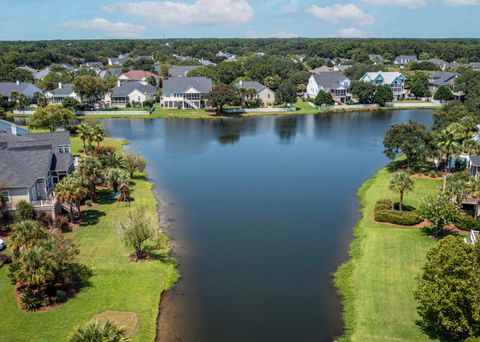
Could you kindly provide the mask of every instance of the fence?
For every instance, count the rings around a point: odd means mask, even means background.
[[[296,111],[296,108],[292,106],[292,107],[271,108],[247,108],[229,109],[225,109],[224,112],[227,113],[247,113],[256,112],[254,113],[263,112],[267,112],[265,113],[274,112],[291,112]]]
[[[148,110],[123,110],[109,111],[107,110],[103,111],[99,110],[89,111],[75,111],[76,115],[84,116],[93,115],[150,115],[156,108],[157,107],[153,106],[147,111]],[[19,115],[32,115],[36,112],[33,110],[14,110],[13,113]]]

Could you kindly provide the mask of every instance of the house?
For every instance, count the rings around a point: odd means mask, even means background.
[[[458,73],[454,72],[445,71],[441,71],[430,75],[428,76],[428,80],[429,90],[433,93],[434,93],[442,86],[454,87],[453,86],[454,82],[456,78],[460,76]]]
[[[73,84],[69,83],[70,84],[63,84],[59,81],[58,88],[48,91],[45,93],[45,97],[47,98],[50,103],[57,104],[62,104],[65,99],[68,98],[73,98],[80,102],[83,100],[77,95],[73,89]]]
[[[318,67],[312,70],[310,70],[310,73],[318,74],[322,72],[329,72],[334,71],[334,68],[332,67],[324,66],[320,66],[322,67]]]
[[[216,57],[222,58],[229,61],[235,61],[237,58],[238,57],[234,54],[229,53],[227,52],[219,51],[216,55]]]
[[[36,80],[43,80],[51,71],[51,69],[49,68],[45,68],[43,69],[33,73],[33,78]]]
[[[333,68],[334,72],[335,71],[345,72],[348,69],[352,67],[352,65],[335,65]]]
[[[462,64],[455,62],[448,62],[446,65],[445,69],[454,69],[459,67],[463,65]]]
[[[470,175],[474,177],[477,177],[480,172],[480,156],[469,156],[469,158],[467,162],[467,164],[470,170]]]
[[[209,93],[212,89],[212,80],[205,77],[171,77],[163,81],[163,94],[161,100],[162,106],[166,108],[189,109],[197,109],[205,107],[205,95]]]
[[[88,62],[80,64],[80,68],[89,69],[104,69],[104,66],[102,62]]]
[[[144,101],[155,101],[157,93],[157,88],[152,85],[148,83],[144,84],[137,82],[125,82],[117,81],[117,86],[112,89],[110,93],[105,96],[104,101],[107,106],[120,107],[125,107],[129,104],[132,104],[134,102],[139,102],[143,105]]]
[[[4,120],[0,119],[0,132],[9,132],[16,135],[22,135],[30,133],[31,132],[11,122]]]
[[[208,66],[212,65],[214,66],[217,64],[215,63],[214,63],[209,60],[201,58],[201,59],[198,60],[201,65],[204,66]]]
[[[472,68],[472,69],[476,71],[480,71],[480,62],[473,62],[468,65]]]
[[[256,92],[256,98],[261,100],[264,106],[265,105],[270,106],[274,104],[275,102],[275,92],[271,90],[271,89],[260,83],[255,81],[241,81],[235,85],[236,88],[241,89],[254,89]]]
[[[174,65],[170,67],[168,73],[171,77],[186,77],[190,71],[197,69],[200,66],[188,66],[178,65]]]
[[[28,66],[20,66],[22,67],[17,67],[17,69],[24,70],[32,74],[32,75],[37,72],[37,70],[32,68]]]
[[[434,64],[434,65],[444,71],[448,64],[449,63],[441,59],[432,58],[432,59],[423,60],[420,62],[428,62]]]
[[[384,62],[384,60],[382,56],[378,54],[369,54],[369,59],[375,64],[373,65],[379,64],[383,64]]]
[[[394,65],[398,65],[403,68],[403,67],[412,62],[417,62],[418,60],[416,56],[412,55],[401,55],[397,57],[396,57],[394,61]]]
[[[185,56],[176,54],[171,55],[178,60],[183,62],[187,61],[191,61],[195,59],[194,58],[189,56]]]
[[[0,177],[0,181],[3,185],[1,191],[6,201],[6,211],[14,212],[16,204],[21,200],[25,200],[33,205],[36,211],[50,214],[53,218],[61,212],[61,206],[55,197],[55,185],[64,177],[73,172],[74,164],[70,149],[70,136],[68,131],[50,133],[29,133],[17,136],[17,132],[0,132]]]
[[[29,99],[33,99],[35,93],[43,94],[44,91],[31,83],[23,82],[15,81],[17,82],[0,82],[0,95],[3,99],[7,101],[11,101],[13,93],[24,95]]]
[[[376,86],[378,85],[382,85],[386,84],[390,86],[392,90],[393,94],[394,100],[402,100],[405,96],[404,83],[405,85],[405,76],[398,72],[384,72],[380,71],[378,72],[368,72],[359,80],[370,83]]]
[[[118,58],[108,58],[108,65],[121,67],[127,60],[131,60],[131,59],[128,53],[127,54],[119,55]]]
[[[134,58],[135,61],[139,61],[154,62],[154,60],[153,56],[136,56],[138,57]]]
[[[315,98],[320,90],[330,92],[334,100],[339,103],[344,103],[351,100],[351,94],[347,91],[351,83],[350,79],[348,78],[342,73],[338,71],[329,71],[327,72],[319,72],[311,75],[308,82],[307,89],[307,96],[311,98]]]
[[[151,84],[152,77],[155,81],[155,85],[159,86],[158,85],[160,81],[160,76],[149,71],[139,70],[132,70],[128,72],[121,74],[118,78],[119,81],[124,82],[136,82],[140,83],[144,85]]]

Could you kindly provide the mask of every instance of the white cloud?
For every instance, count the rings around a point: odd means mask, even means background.
[[[334,4],[336,5],[325,7],[321,7],[314,5],[306,9],[305,11],[310,14],[322,20],[330,22],[339,23],[348,23],[354,25],[369,25],[374,23],[375,19],[369,15],[364,12],[354,4],[348,4],[344,5],[338,4]]]
[[[246,38],[295,38],[299,36],[295,33],[284,29],[280,29],[276,30],[273,30],[273,31],[269,33],[253,31],[248,31],[246,35]]]
[[[480,0],[444,0],[445,3],[452,6],[465,6],[480,5]]]
[[[98,31],[103,33],[111,37],[123,37],[130,38],[138,36],[141,32],[145,31],[145,26],[139,25],[123,22],[112,22],[104,18],[96,18],[91,20],[86,20],[68,21],[63,23],[62,26],[70,30],[79,31]]]
[[[361,0],[365,3],[375,6],[394,6],[412,8],[416,8],[421,7],[426,5],[427,1],[425,0]]]
[[[343,38],[363,38],[367,37],[367,35],[364,31],[354,28],[345,28],[337,31],[337,36]]]
[[[249,3],[245,0],[197,0],[193,3],[189,3],[170,1],[146,1],[136,2],[120,1],[104,7],[104,10],[110,12],[120,12],[127,15],[143,19],[155,25],[162,27],[168,27],[198,25],[204,25],[208,26],[238,24],[250,22],[253,18],[253,9]]]

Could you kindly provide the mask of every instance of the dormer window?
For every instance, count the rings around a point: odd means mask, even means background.
[[[70,153],[70,145],[60,145],[59,147],[59,151],[61,154],[65,154]]]

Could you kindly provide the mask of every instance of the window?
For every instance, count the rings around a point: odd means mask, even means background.
[[[70,153],[70,146],[68,145],[60,145],[59,148],[59,152],[62,154]]]
[[[9,203],[10,202],[10,198],[9,191],[2,191],[1,193],[3,198],[5,202],[5,203]]]

